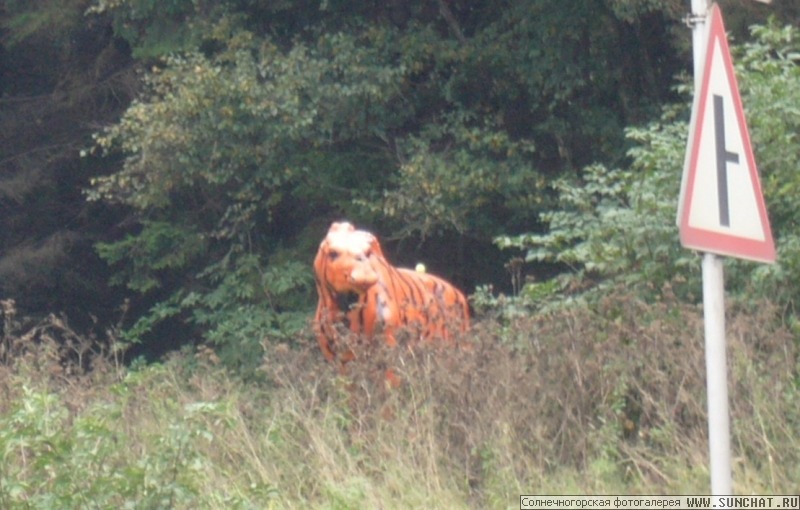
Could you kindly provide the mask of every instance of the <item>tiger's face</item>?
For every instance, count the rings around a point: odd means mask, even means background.
[[[321,244],[315,260],[314,267],[320,282],[334,292],[338,294],[346,294],[350,293],[363,294],[378,281],[379,275],[372,263],[374,257],[381,254],[380,247],[376,238],[368,232],[357,230],[349,223],[334,223]]]

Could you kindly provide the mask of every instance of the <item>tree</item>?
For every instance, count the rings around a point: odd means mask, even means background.
[[[564,282],[562,286],[548,286],[552,290],[560,290],[565,286],[596,289],[596,283],[623,282],[646,293],[659,292],[665,284],[685,296],[699,298],[699,261],[695,255],[680,247],[675,217],[688,128],[689,95],[681,106],[665,108],[661,119],[643,128],[629,128],[626,135],[635,145],[629,152],[631,164],[621,168],[593,165],[584,170],[582,179],[564,179],[555,183],[561,206],[543,214],[542,218],[549,226],[547,233],[498,237],[497,242],[501,247],[524,249],[528,260],[545,260],[562,264],[569,271],[560,277]],[[778,251],[778,264],[761,265],[729,259],[726,286],[729,293],[751,300],[768,297],[794,308],[799,296],[795,287],[784,284],[800,277],[800,261],[797,257],[800,235],[795,217],[800,203],[796,169],[800,163],[795,148],[800,131],[800,114],[793,100],[800,92],[800,30],[790,25],[782,27],[774,22],[753,28],[754,41],[733,48],[736,71],[756,159],[762,178],[763,190]],[[536,295],[542,284],[533,284],[525,292]]]
[[[105,236],[114,215],[105,205],[86,204],[81,190],[88,185],[88,176],[100,171],[92,162],[80,160],[79,150],[91,143],[91,134],[99,123],[112,122],[131,99],[138,85],[126,46],[113,37],[108,24],[102,19],[87,20],[83,15],[90,2],[83,0],[63,1],[6,1],[0,13],[0,176],[0,295],[16,298],[23,310],[37,315],[58,311],[68,312],[80,324],[90,323],[91,315],[114,314],[105,280],[108,272],[94,250],[93,243]]]
[[[251,352],[264,335],[285,336],[302,324],[303,302],[311,304],[309,274],[297,260],[310,260],[329,220],[345,216],[401,238],[454,238],[475,260],[492,261],[492,236],[531,224],[551,203],[545,186],[560,174],[573,173],[592,160],[615,162],[623,157],[622,125],[646,118],[658,103],[672,96],[665,82],[680,61],[670,42],[668,27],[677,21],[669,6],[632,2],[420,2],[362,6],[353,10],[348,2],[328,2],[308,11],[295,2],[264,7],[255,2],[204,3],[175,0],[160,8],[145,0],[109,0],[96,3],[139,55],[157,55],[167,47],[178,52],[152,61],[143,92],[118,123],[96,135],[96,152],[123,156],[123,168],[95,180],[89,196],[93,201],[126,206],[135,225],[124,238],[99,245],[101,255],[119,270],[116,281],[158,303],[128,333],[138,338],[165,317],[180,316],[203,328],[205,338],[237,345],[235,352]],[[163,39],[161,26],[177,21],[188,27],[177,39]]]
[[[554,208],[559,195],[549,186],[560,179],[592,180],[602,168],[629,168],[626,150],[637,141],[622,131],[657,117],[660,105],[680,98],[671,88],[677,70],[688,69],[688,33],[680,21],[685,1],[601,0],[591,2],[434,0],[411,2],[201,0],[43,0],[35,2],[8,1],[0,14],[3,159],[0,163],[0,294],[17,297],[25,309],[43,313],[61,309],[110,322],[124,294],[132,294],[130,338],[139,337],[161,322],[173,329],[180,317],[210,340],[248,343],[251,353],[263,334],[282,335],[302,324],[313,299],[306,265],[330,220],[346,217],[380,233],[399,262],[412,263],[422,256],[429,267],[471,287],[477,283],[504,281],[503,256],[490,242],[497,234],[542,233],[549,223],[539,215]],[[794,20],[798,11],[786,2],[767,7],[743,0],[729,0],[724,4],[737,38],[747,38],[735,19],[751,21],[770,13]],[[117,289],[106,288],[108,269],[91,248],[95,242],[116,273]],[[92,178],[88,204],[80,192]],[[603,179],[625,180],[610,170]],[[94,149],[88,137],[97,132]]]

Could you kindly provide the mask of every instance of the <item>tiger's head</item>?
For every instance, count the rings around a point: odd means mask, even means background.
[[[379,275],[371,262],[372,257],[383,257],[380,246],[377,240],[371,233],[356,229],[352,224],[345,222],[332,223],[326,236],[321,243],[314,262],[314,268],[318,282],[330,291],[336,294],[363,294],[378,281]]]

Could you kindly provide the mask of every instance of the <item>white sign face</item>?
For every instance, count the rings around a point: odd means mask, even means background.
[[[712,9],[702,87],[695,100],[679,208],[679,224],[682,244],[687,248],[765,262],[775,262],[775,250],[754,158],[720,12],[715,3]]]
[[[726,234],[733,232],[746,238],[764,241],[764,227],[761,221],[753,183],[750,178],[751,172],[745,153],[745,145],[742,137],[743,127],[738,124],[725,70],[716,68],[722,66],[721,50],[718,41],[714,40],[709,83],[703,114],[706,123],[699,133],[696,161],[695,190],[703,190],[703,196],[694,196],[687,223],[692,227]]]

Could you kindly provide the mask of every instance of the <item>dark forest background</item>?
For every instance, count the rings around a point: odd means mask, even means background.
[[[688,0],[483,1],[455,0],[395,1],[5,0],[0,12],[0,299],[14,299],[22,314],[33,317],[62,312],[79,331],[119,326],[122,337],[152,355],[182,344],[204,341],[231,347],[231,360],[243,360],[259,349],[262,338],[287,339],[306,327],[315,302],[310,263],[330,221],[345,218],[378,234],[393,262],[406,265],[421,261],[487,303],[501,293],[537,297],[574,292],[626,273],[656,286],[688,266],[671,222],[652,229],[648,222],[656,218],[635,196],[657,198],[674,207],[682,160],[679,146],[663,149],[660,141],[685,138],[691,64]],[[769,281],[780,282],[794,274],[794,201],[797,133],[797,32],[800,4],[792,0],[721,0],[731,42],[743,67],[741,81],[757,151],[783,264],[771,272],[733,271],[730,285],[770,293]],[[667,232],[644,250],[626,245],[660,230]],[[615,210],[617,232],[596,223]],[[794,304],[794,291],[784,291],[786,307]]]

